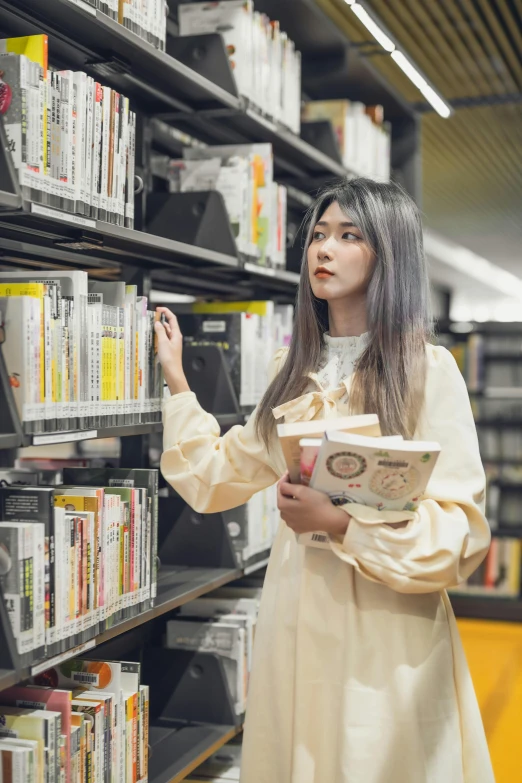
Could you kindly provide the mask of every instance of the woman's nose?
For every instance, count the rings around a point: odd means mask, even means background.
[[[324,259],[328,259],[333,260],[333,247],[330,238],[328,238],[321,244],[318,250],[318,254],[319,258]]]

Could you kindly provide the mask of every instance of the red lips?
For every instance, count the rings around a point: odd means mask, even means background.
[[[333,276],[334,273],[332,272],[327,268],[323,266],[319,266],[314,273],[316,277],[324,278],[328,277]]]

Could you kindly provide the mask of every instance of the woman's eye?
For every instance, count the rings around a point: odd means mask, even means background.
[[[324,234],[322,232],[316,231],[313,234],[313,238],[315,241],[320,240],[324,238]]]
[[[343,234],[343,239],[354,240],[359,240],[360,238],[358,236],[351,232],[345,232],[344,236]]]

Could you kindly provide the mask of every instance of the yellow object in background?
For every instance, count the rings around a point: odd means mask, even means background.
[[[481,711],[497,783],[515,783],[522,780],[522,763],[520,759],[520,749],[522,745],[522,624],[459,619],[458,624]]]
[[[37,63],[42,67],[44,78],[46,77],[48,66],[48,37],[44,34],[2,39],[0,41],[0,53],[12,53],[26,56],[30,60]]]

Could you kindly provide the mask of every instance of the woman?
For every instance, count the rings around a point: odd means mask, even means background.
[[[172,396],[165,404],[162,472],[169,483],[199,512],[214,512],[243,504],[257,491],[278,481],[278,504],[283,522],[272,550],[260,612],[244,742],[242,783],[492,783],[493,775],[477,704],[446,589],[467,578],[485,558],[491,536],[483,513],[484,477],[466,386],[449,352],[429,344],[428,285],[419,214],[412,200],[397,186],[360,179],[335,185],[322,193],[312,209],[297,301],[295,329],[291,347],[276,353],[270,386],[256,412],[245,427],[235,427],[220,438],[217,422],[199,406],[184,377],[181,362],[182,338],[174,315],[164,309],[169,325],[156,324],[160,357]],[[326,496],[303,486],[289,485],[275,430],[276,419],[288,422],[349,413],[378,413],[383,433],[439,442],[443,450],[418,513],[382,512],[360,506],[334,507]],[[297,545],[295,534],[319,529],[330,534],[330,551]]]

